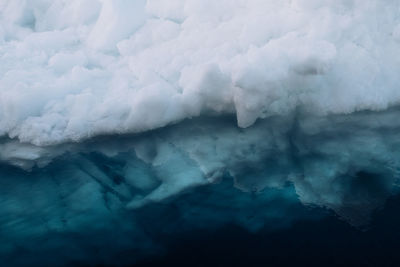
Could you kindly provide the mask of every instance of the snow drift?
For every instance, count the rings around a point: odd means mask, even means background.
[[[396,56],[400,54],[400,5],[399,1],[357,0],[326,1],[302,0],[264,1],[256,0],[217,1],[191,0],[158,1],[100,0],[69,1],[27,0],[6,1],[0,2],[0,135],[39,145],[46,145],[87,138],[102,134],[142,132],[201,115],[236,114],[239,127],[249,127],[259,118],[289,114],[301,106],[313,115],[346,114],[361,110],[383,110],[400,102],[400,57]]]

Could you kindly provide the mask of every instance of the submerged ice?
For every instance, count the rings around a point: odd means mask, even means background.
[[[202,117],[142,134],[102,136],[78,143],[66,143],[54,146],[40,147],[5,138],[0,143],[0,236],[3,241],[0,245],[0,257],[12,266],[41,265],[113,264],[116,258],[120,264],[129,264],[166,250],[169,241],[186,232],[218,228],[228,224],[234,224],[255,233],[285,228],[300,220],[315,221],[327,216],[320,208],[336,213],[341,218],[356,227],[367,227],[372,212],[382,207],[387,199],[398,191],[400,140],[398,133],[400,125],[395,122],[400,111],[396,108],[381,112],[360,112],[349,115],[335,115],[324,117],[310,117],[299,111],[291,116],[278,116],[260,120],[251,127],[244,129],[236,127],[234,116],[218,117]]]
[[[252,194],[257,194],[268,188],[284,188],[288,183],[292,184],[300,201],[304,204],[324,207],[332,210],[354,225],[367,224],[370,213],[383,204],[387,198],[395,191],[399,173],[400,140],[398,136],[399,125],[394,122],[400,111],[395,108],[382,112],[360,112],[349,115],[334,115],[323,117],[310,117],[299,110],[291,116],[277,116],[261,120],[251,127],[244,129],[236,127],[233,117],[204,117],[142,134],[100,137],[81,143],[67,143],[54,146],[40,147],[30,144],[21,143],[17,140],[5,139],[0,143],[0,158],[4,164],[17,166],[24,175],[45,171],[52,162],[74,158],[78,161],[75,172],[70,174],[76,176],[83,175],[97,185],[94,191],[105,190],[120,200],[127,209],[136,209],[151,203],[161,202],[193,188],[219,183],[224,176],[233,178],[234,186],[242,191]],[[9,183],[11,178],[4,177]]]

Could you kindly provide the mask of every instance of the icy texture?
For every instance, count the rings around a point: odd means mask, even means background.
[[[160,205],[152,204],[133,211],[125,208],[126,201],[124,189],[131,188],[131,181],[117,178],[117,172],[122,171],[125,163],[135,162],[129,152],[116,157],[110,158],[97,154],[83,154],[79,156],[65,157],[51,164],[45,169],[38,169],[29,174],[20,172],[0,165],[0,171],[11,179],[0,180],[0,261],[7,263],[7,267],[32,266],[129,266],[142,258],[158,256],[168,248],[168,244],[178,239],[186,232],[208,229],[214,231],[227,224],[237,224],[253,232],[265,227],[269,230],[285,229],[297,220],[317,220],[327,215],[320,212],[309,212],[299,204],[294,190],[289,186],[278,190],[267,190],[260,194],[247,194],[233,188],[231,180],[209,187],[198,188],[171,201],[165,201]],[[151,170],[142,164],[141,169],[142,174],[151,174]],[[136,194],[143,191],[136,189]],[[98,179],[93,177],[100,174]]]
[[[265,119],[246,129],[236,128],[233,117],[219,118],[205,118],[189,121],[141,135],[97,138],[89,142],[43,147],[20,143],[14,140],[4,139],[0,144],[0,159],[8,165],[13,165],[23,168],[27,174],[38,167],[46,169],[49,163],[59,158],[80,157],[78,169],[124,201],[126,207],[132,209],[140,208],[150,203],[157,203],[178,195],[192,188],[217,183],[226,175],[233,178],[235,187],[245,192],[254,193],[261,192],[267,188],[281,189],[288,183],[293,184],[299,199],[303,203],[329,208],[354,225],[362,225],[367,223],[371,212],[382,205],[392,193],[399,177],[400,160],[400,138],[398,134],[400,125],[395,122],[399,114],[399,109],[391,109],[384,112],[360,112],[349,115],[338,115],[323,117],[311,117],[299,111],[295,116],[278,116]],[[80,154],[92,155],[89,160]],[[76,202],[82,202],[77,197]]]
[[[213,228],[232,222],[254,232],[264,228],[284,227],[299,219],[316,219],[309,214],[303,214],[301,204],[333,211],[341,218],[356,226],[366,225],[372,212],[381,206],[397,190],[400,166],[400,89],[400,2],[371,0],[235,0],[169,0],[75,0],[65,1],[35,0],[0,0],[0,240],[0,260],[15,265],[53,265],[60,259],[71,266],[76,262],[108,264],[117,257],[129,263],[158,248],[157,238],[165,231],[172,235],[184,230]],[[114,241],[112,251],[103,245]],[[39,258],[37,254],[57,256]]]
[[[300,111],[294,116],[278,116],[260,120],[251,127],[244,129],[236,127],[234,116],[201,118],[190,120],[171,126],[137,135],[105,136],[78,143],[68,143],[56,146],[40,147],[5,138],[0,141],[0,240],[0,259],[12,266],[26,266],[94,264],[132,263],[151,254],[158,254],[166,248],[165,240],[174,240],[186,232],[208,229],[217,229],[227,224],[237,225],[257,234],[261,229],[274,230],[289,227],[298,220],[317,220],[327,216],[318,209],[308,210],[299,204],[331,210],[354,226],[367,226],[371,213],[382,206],[391,195],[398,192],[400,148],[398,109],[391,109],[383,112],[359,112],[348,115],[335,115],[322,118],[306,116]]]
[[[73,0],[69,1],[29,0],[5,0],[0,2],[0,136],[7,136],[38,145],[45,145],[86,138],[105,133],[143,132],[203,114],[236,114],[239,127],[248,127],[258,119],[281,114],[289,114],[299,107],[306,107],[309,113],[320,115],[350,113],[360,110],[381,110],[400,102],[400,56],[400,2],[393,0],[328,0],[323,2],[315,0],[219,0],[175,0],[171,1],[149,0]]]

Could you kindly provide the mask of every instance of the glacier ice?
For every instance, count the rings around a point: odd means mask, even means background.
[[[176,236],[185,231],[212,229],[231,223],[239,225],[249,232],[285,228],[300,220],[319,220],[332,212],[352,226],[366,227],[373,213],[398,191],[400,163],[400,107],[400,30],[400,1],[356,0],[218,0],[69,0],[2,0],[0,4],[0,241],[0,260],[12,266],[42,265],[112,264],[116,258],[128,264],[166,249],[159,236]],[[113,243],[112,250],[103,244]]]
[[[38,145],[44,145],[80,140],[102,134],[142,132],[172,124],[187,118],[213,114],[236,114],[239,127],[248,127],[258,119],[281,114],[288,114],[300,107],[306,107],[311,114],[346,114],[361,110],[383,110],[400,102],[399,80],[400,58],[392,55],[400,54],[399,42],[400,4],[396,1],[361,0],[339,1],[330,0],[325,2],[300,0],[268,1],[253,0],[219,1],[181,0],[167,1],[87,0],[81,1],[7,0],[0,3],[0,134]]]

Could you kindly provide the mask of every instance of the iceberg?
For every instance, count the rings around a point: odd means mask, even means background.
[[[214,233],[232,225],[253,236],[289,231],[301,223],[317,224],[333,220],[345,222],[347,229],[367,229],[378,211],[397,196],[400,170],[400,56],[400,2],[371,0],[233,0],[134,0],[3,0],[0,4],[0,259],[9,266],[84,266],[108,265],[129,266],[169,252],[176,239],[192,238],[193,233]]]

